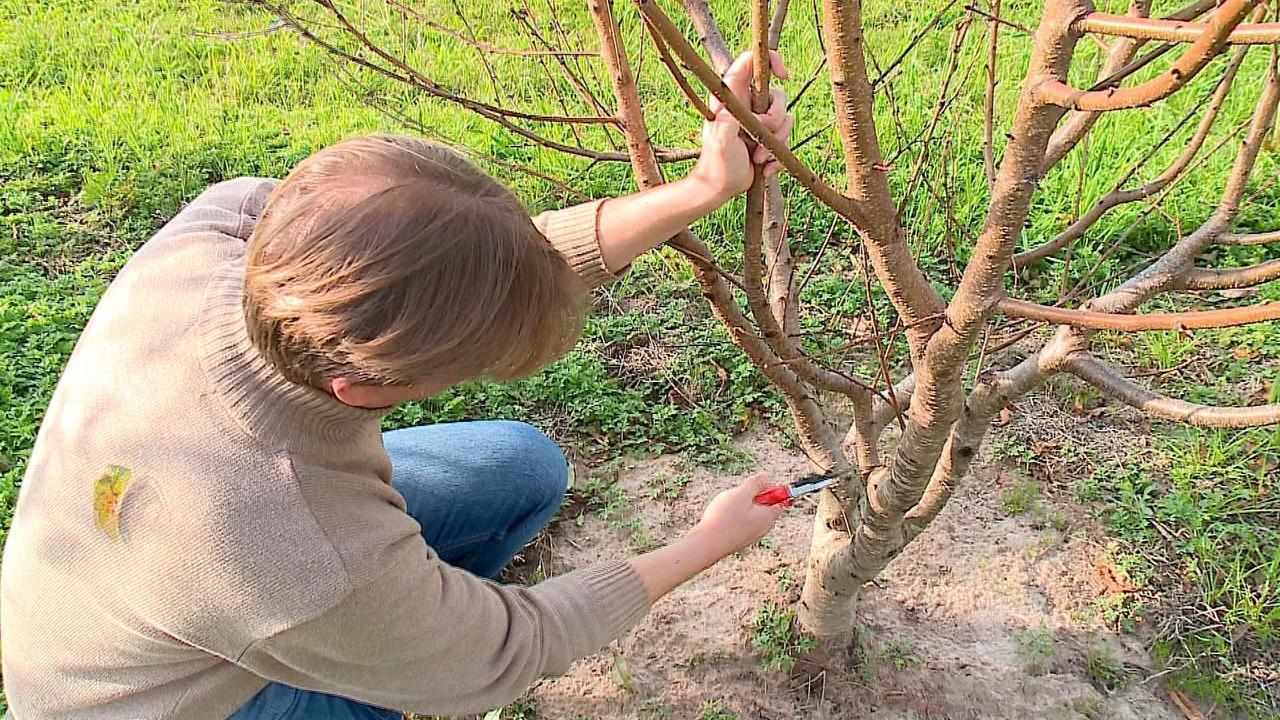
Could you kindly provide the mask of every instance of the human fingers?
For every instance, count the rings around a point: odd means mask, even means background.
[[[780,54],[775,50],[770,50],[770,59],[771,69],[774,75],[781,79],[785,80],[790,79],[790,74],[784,63]]]
[[[789,136],[794,123],[794,117],[788,114],[783,119],[781,125],[772,132],[774,136],[785,143]],[[773,158],[772,152],[763,143],[759,143],[756,147],[753,153],[753,161],[757,164],[765,164]]]
[[[771,100],[767,112],[763,114],[759,114],[758,117],[764,126],[771,131],[776,131],[782,124],[788,114],[786,96],[785,92],[780,88],[775,88],[771,90]]]
[[[735,59],[723,76],[723,81],[733,94],[745,103],[749,100],[749,92],[752,69],[751,54],[745,51]]]

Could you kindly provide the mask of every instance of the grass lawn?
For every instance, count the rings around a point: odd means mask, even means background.
[[[509,169],[513,162],[574,179],[574,190],[597,198],[632,188],[626,167],[597,165],[550,155],[453,106],[418,97],[376,78],[345,76],[318,49],[285,32],[266,32],[273,18],[248,7],[216,2],[0,1],[0,534],[7,528],[30,448],[62,365],[102,291],[129,253],[211,182],[242,175],[280,176],[310,152],[347,135],[404,128],[362,99],[380,101],[430,127],[437,136],[505,164],[488,164],[536,210],[573,202],[563,191]],[[1120,461],[1100,460],[1085,447],[1068,450],[1083,468],[1072,487],[1108,523],[1119,560],[1144,589],[1121,608],[1100,608],[1118,623],[1149,613],[1177,613],[1161,605],[1173,596],[1212,621],[1172,623],[1153,646],[1175,669],[1170,680],[1219,702],[1260,712],[1279,685],[1262,674],[1280,659],[1280,431],[1206,432],[1156,424],[1153,448]],[[390,425],[488,417],[529,418],[589,460],[670,450],[707,464],[743,463],[727,442],[738,430],[780,418],[781,402],[711,318],[683,261],[665,250],[641,259],[624,280],[600,292],[584,340],[573,353],[534,378],[509,386],[471,385],[395,412]],[[1240,403],[1257,394],[1280,401],[1280,338],[1272,324],[1182,336],[1172,332],[1105,340],[1110,348],[1130,351],[1153,371],[1176,368],[1198,353],[1193,370],[1164,376],[1162,388],[1192,400]],[[941,286],[949,282],[943,235],[953,221],[960,264],[982,218],[986,196],[981,163],[981,84],[982,24],[973,24],[964,42],[961,92],[946,123],[952,142],[932,149],[954,161],[928,170],[930,179],[950,171],[959,189],[951,222],[925,192],[906,199],[903,212],[924,266]],[[1221,67],[1217,63],[1181,95],[1146,112],[1117,114],[1102,120],[1085,155],[1078,151],[1045,179],[1023,241],[1028,247],[1058,232],[1082,195],[1085,204],[1108,191],[1118,175],[1203,97]],[[1157,214],[1129,205],[1112,213],[1075,249],[1073,271],[1058,262],[1023,280],[1022,294],[1053,298],[1063,275],[1099,262],[1099,278],[1125,269],[1177,235],[1174,217],[1194,227],[1213,207],[1233,145],[1229,144],[1165,197]],[[896,113],[883,93],[877,109],[887,156],[910,144],[931,115],[958,8],[890,78]],[[490,77],[472,52],[388,14],[379,2],[370,2],[362,20],[449,87],[490,100]],[[863,304],[850,238],[838,234],[834,250],[804,289],[807,329],[821,328],[822,310],[858,311]],[[637,64],[657,143],[689,148],[698,126],[649,49]],[[869,48],[885,67],[945,2],[928,0],[912,4],[868,3]],[[825,84],[819,81],[797,107],[796,139],[818,132],[801,156],[836,179],[840,173]],[[544,69],[527,57],[491,58],[506,95],[532,111],[561,111]],[[1241,229],[1271,229],[1280,213],[1280,154],[1273,148],[1261,158]],[[784,43],[794,95],[819,60],[809,3],[795,2],[792,33]],[[822,243],[830,217],[786,182],[802,271]],[[1006,128],[1027,54],[1028,39],[1009,30],[1001,49],[998,107]],[[741,204],[732,204],[697,228],[727,266],[738,265]],[[464,2],[469,19],[494,43],[524,46],[502,0]],[[567,34],[595,46],[583,3],[559,3]],[[1254,93],[1234,94],[1210,143],[1248,116]],[[1094,75],[1100,52],[1086,41],[1075,72],[1081,85]],[[905,188],[918,148],[906,148],[890,175],[896,189]],[[641,44],[633,9],[620,1],[618,9],[634,56]],[[1191,128],[1185,128],[1140,178],[1150,178],[1177,152]],[[1033,25],[1038,3],[1008,3],[1012,20]],[[1126,251],[1101,261],[1102,249],[1133,226]],[[1242,248],[1227,259],[1240,265],[1266,258],[1266,248]],[[419,5],[456,26],[450,2],[427,0]],[[1245,64],[1240,85],[1258,84],[1262,51]],[[1032,441],[1002,445],[1015,460]],[[739,5],[714,2],[725,19]],[[1274,282],[1260,296],[1280,300]]]

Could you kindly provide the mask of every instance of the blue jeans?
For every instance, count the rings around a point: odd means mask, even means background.
[[[425,541],[448,563],[487,578],[495,578],[517,552],[549,522],[561,504],[568,484],[567,464],[559,447],[531,425],[506,420],[432,425],[384,433],[384,444],[393,465],[393,485],[406,501],[408,513],[420,524]],[[233,714],[230,720],[400,720],[401,713],[341,697],[271,683]]]

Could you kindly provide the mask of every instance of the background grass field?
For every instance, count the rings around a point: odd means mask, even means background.
[[[55,0],[40,4],[0,0],[0,529],[6,530],[29,452],[58,373],[100,294],[130,252],[212,181],[243,175],[283,176],[295,162],[328,143],[352,134],[404,129],[368,103],[374,99],[431,127],[438,137],[491,157],[574,178],[576,191],[598,198],[632,189],[625,166],[598,166],[550,155],[467,113],[366,76],[346,77],[321,52],[287,32],[270,32],[272,17],[244,6],[214,2]],[[1280,704],[1273,675],[1280,624],[1280,432],[1273,429],[1235,433],[1191,430],[1155,424],[1155,442],[1120,459],[1085,446],[1058,450],[1079,470],[1067,489],[1092,505],[1114,535],[1116,560],[1143,591],[1100,611],[1118,625],[1167,612],[1172,596],[1213,619],[1156,637],[1153,649],[1172,664],[1171,681],[1228,705],[1261,713]],[[737,431],[779,418],[780,402],[709,315],[683,262],[664,250],[641,259],[624,280],[600,292],[583,341],[569,356],[533,378],[510,386],[470,385],[394,413],[390,425],[485,417],[523,418],[538,423],[587,460],[666,451],[686,453],[692,462],[748,466],[728,442]],[[1150,370],[1183,369],[1159,378],[1163,388],[1197,401],[1280,401],[1280,342],[1272,325],[1183,336],[1169,332],[1106,341]],[[905,199],[903,211],[926,269],[945,289],[949,271],[944,237],[956,237],[959,264],[981,219],[987,194],[981,168],[981,82],[982,24],[974,24],[964,42],[963,89],[946,123],[951,142],[931,150],[952,160],[929,170],[934,180],[949,172],[957,189],[951,222],[926,193]],[[1055,233],[1078,205],[1106,193],[1119,174],[1202,98],[1222,65],[1218,63],[1182,95],[1147,112],[1116,114],[1100,123],[1084,160],[1078,152],[1046,178],[1024,238],[1026,247]],[[1099,277],[1130,267],[1209,214],[1235,144],[1230,143],[1164,199],[1159,213],[1128,206],[1111,214],[1077,247],[1075,274],[1121,233],[1130,232],[1126,251],[1101,264]],[[890,178],[901,192],[918,151],[908,145],[930,116],[960,8],[955,4],[934,32],[891,78],[896,113],[884,93],[877,108],[887,155],[906,147]],[[451,87],[488,98],[490,79],[473,53],[368,5],[362,22]],[[804,294],[808,330],[834,321],[825,315],[863,309],[854,243],[843,231]],[[698,125],[649,52],[638,64],[655,138],[662,145],[689,147]],[[867,3],[869,47],[884,66],[945,3],[927,0],[917,3]],[[506,92],[527,108],[559,111],[545,71],[526,58],[492,58]],[[1275,149],[1261,159],[1241,229],[1271,229],[1280,219]],[[784,52],[797,90],[819,59],[809,3],[797,0]],[[998,107],[1006,128],[1027,54],[1028,39],[1009,30],[1001,52]],[[734,203],[698,227],[727,265],[739,263],[740,206]],[[503,0],[471,0],[467,16],[494,42],[523,45]],[[814,217],[796,241],[802,272],[824,238],[829,218],[787,183],[793,218]],[[535,210],[573,202],[562,191],[490,163]],[[829,122],[829,94],[820,81],[798,107],[797,139]],[[802,157],[838,179],[838,146],[829,129],[804,148]],[[1020,281],[1025,295],[1052,298],[1065,267],[1057,262]],[[559,2],[567,35],[592,48],[595,40],[580,3]],[[997,452],[1012,462],[1035,463],[1034,437],[997,437]],[[1236,93],[1209,145],[1247,117],[1255,92]],[[1076,72],[1084,83],[1097,68],[1098,48],[1085,41]],[[632,9],[617,4],[633,54],[642,45]],[[1006,2],[1011,20],[1033,24],[1039,3]],[[1055,384],[1064,406],[1095,407],[1099,400]],[[418,6],[456,27],[451,3],[429,0]],[[1157,173],[1190,133],[1185,127],[1141,179]],[[1266,257],[1264,248],[1232,250],[1226,264],[1255,262]],[[1262,51],[1246,64],[1240,85],[1257,87]],[[715,2],[721,18],[738,17],[735,2]],[[727,28],[738,43],[745,18]],[[1280,299],[1274,282],[1261,296]],[[533,1],[537,23],[546,5]]]

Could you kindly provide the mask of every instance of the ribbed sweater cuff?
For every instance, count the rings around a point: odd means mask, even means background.
[[[608,269],[601,254],[598,233],[598,222],[600,209],[607,200],[597,200],[546,214],[545,219],[544,234],[552,246],[566,258],[573,269],[593,288],[612,282],[618,277]]]
[[[606,643],[627,631],[648,613],[649,608],[648,593],[639,576],[626,560],[585,569],[584,583],[604,611],[604,623],[607,636]]]
[[[535,587],[536,591],[541,591],[563,621],[570,625],[570,637],[582,644],[569,649],[570,656],[551,661],[550,673],[564,672],[569,663],[593,653],[624,634],[648,612],[650,605],[647,592],[640,578],[628,561],[618,561],[593,566],[551,579]]]

